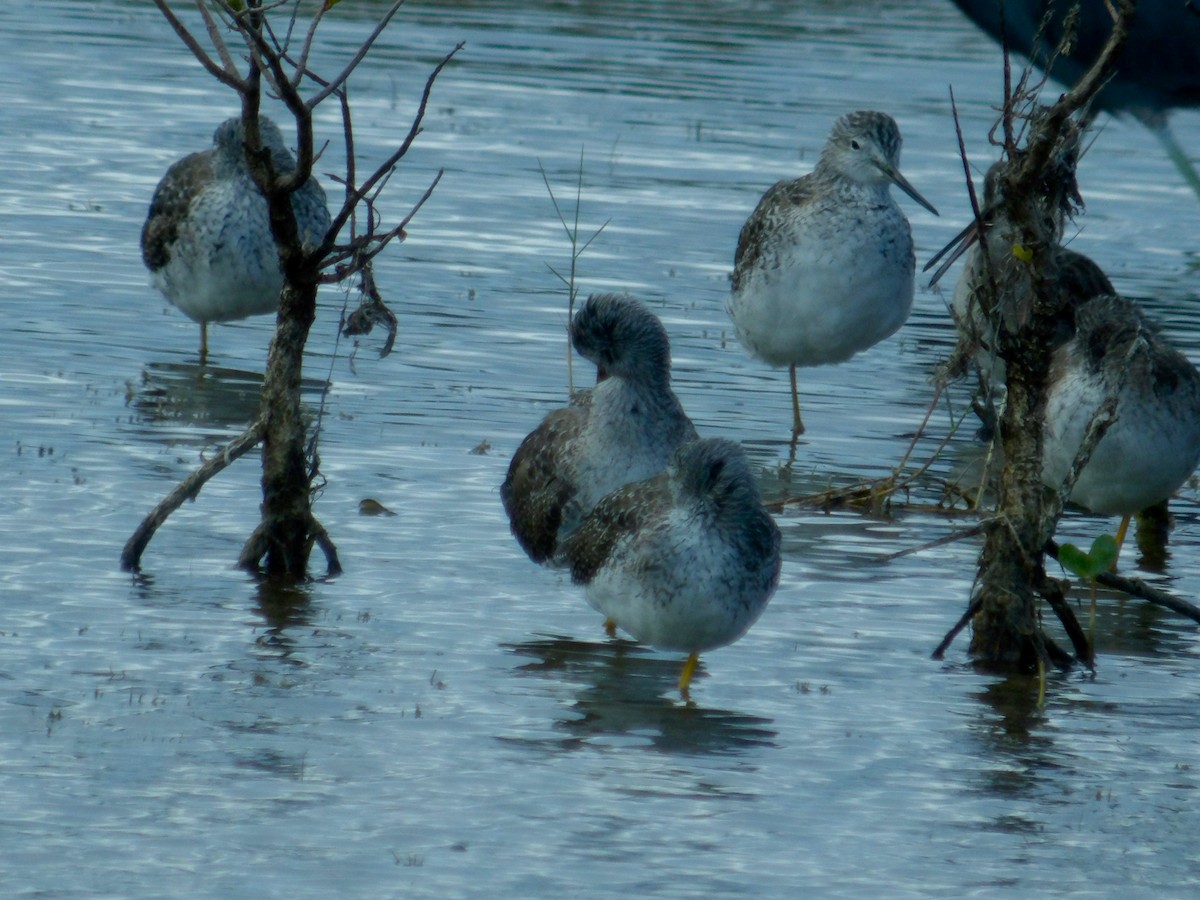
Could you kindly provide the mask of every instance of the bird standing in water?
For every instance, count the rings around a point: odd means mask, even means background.
[[[664,474],[621,488],[603,499],[564,544],[574,582],[584,585],[589,604],[638,640],[660,648],[689,654],[677,686],[686,700],[700,653],[729,644],[741,637],[761,615],[776,587],[780,576],[780,532],[764,506],[744,452],[734,441],[709,439],[687,443],[675,451]]]
[[[1115,419],[1099,440],[1072,488],[1069,500],[1099,515],[1121,515],[1116,544],[1122,545],[1132,516],[1165,501],[1181,487],[1200,461],[1200,372],[1162,336],[1136,303],[1118,296],[1110,280],[1091,258],[1058,244],[1046,248],[1046,283],[1052,291],[1057,318],[1047,379],[1043,442],[1042,482],[1054,490],[1063,484],[1095,415],[1111,397],[1115,402]],[[991,267],[1026,266],[1010,251],[1015,239],[1003,210],[998,166],[991,167],[985,180],[985,202],[980,221],[969,226],[951,244],[955,249],[934,275],[933,284],[964,251],[967,259],[955,289],[952,308],[961,339],[972,348],[986,387],[993,394],[1003,394],[1006,366],[996,353],[999,329],[1019,327],[1017,311],[1009,308],[988,309],[982,301],[987,271],[979,243],[986,238]]]
[[[560,544],[603,497],[624,485],[661,473],[674,449],[698,436],[670,386],[670,349],[667,334],[658,318],[641,302],[631,297],[609,294],[591,295],[571,323],[571,340],[577,352],[598,366],[599,383],[567,407],[552,411],[517,447],[500,492],[513,532],[525,552],[537,563],[559,563]]]
[[[1045,418],[1043,465],[1043,482],[1054,489],[1063,482],[1095,414],[1110,396],[1116,399],[1116,418],[1097,444],[1072,489],[1070,500],[1098,514],[1123,517],[1116,536],[1118,549],[1123,542],[1132,516],[1173,496],[1200,463],[1200,372],[1152,326],[1135,303],[1110,293],[1079,301],[1074,308],[1074,335],[1055,351],[1051,364]]]
[[[796,368],[841,362],[894,334],[907,319],[913,303],[915,260],[910,226],[888,190],[894,184],[932,213],[938,213],[899,172],[901,137],[895,121],[884,113],[860,110],[837,119],[814,170],[800,179],[780,181],[767,191],[741,230],[735,257],[728,310],[740,340],[750,354],[772,365],[789,367],[793,405],[793,439],[804,432],[796,380]]]
[[[143,261],[151,273],[153,285],[183,313],[201,325],[200,362],[207,362],[207,325],[276,311],[283,283],[276,243],[271,231],[267,203],[248,169],[242,118],[230,118],[215,129],[212,148],[185,156],[170,167],[155,191],[141,237]],[[310,250],[321,245],[331,224],[324,191],[314,177],[309,179],[291,196],[302,246]],[[278,176],[294,172],[296,162],[276,125],[265,116],[259,116],[259,134]]]

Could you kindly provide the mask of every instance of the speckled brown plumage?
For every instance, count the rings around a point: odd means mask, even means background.
[[[187,218],[190,207],[201,186],[212,180],[212,150],[189,154],[169,167],[152,199],[141,237],[141,243],[143,262],[149,270],[156,271],[166,266],[170,258],[170,249],[178,238],[181,224]]]
[[[577,487],[560,464],[561,453],[577,439],[585,426],[590,405],[590,392],[583,392],[584,404],[553,410],[522,443],[513,458],[505,481],[501,487],[501,496],[517,540],[533,561],[543,564],[555,555],[564,512],[576,494]]]
[[[759,617],[775,589],[780,573],[780,533],[764,507],[746,455],[737,443],[722,438],[689,442],[674,451],[666,471],[652,478],[620,488],[603,499],[564,542],[564,555],[569,562],[573,581],[584,586],[586,598],[603,616],[639,640],[661,648],[691,654],[679,687],[685,694],[698,653],[737,641]]]
[[[894,184],[935,214],[934,208],[899,173],[900,133],[895,121],[884,113],[859,110],[836,120],[814,170],[801,178],[779,182],[767,189],[741,230],[735,254],[728,311],[740,342],[749,354],[771,365],[788,367],[792,384],[793,434],[803,433],[796,383],[796,368],[842,362],[893,334],[906,320],[913,302],[915,261],[910,225],[888,190]]]
[[[184,157],[169,168],[154,193],[141,236],[142,255],[154,285],[171,303],[201,326],[201,360],[207,353],[207,323],[228,321],[276,311],[283,282],[265,198],[255,183],[246,161],[245,137],[240,117],[223,122],[214,132],[212,148]],[[309,179],[291,195],[300,241],[309,251],[321,245],[331,224],[324,191],[314,177]],[[277,126],[266,117],[259,117],[259,130],[263,148],[268,151],[277,174],[291,173],[297,164]]]
[[[664,468],[671,452],[683,442],[695,439],[696,432],[671,389],[669,340],[661,323],[643,303],[631,297],[609,294],[591,295],[571,323],[572,344],[578,352],[596,365],[605,378],[570,406],[553,412],[517,447],[501,490],[501,498],[519,544],[536,563],[556,562],[561,540],[570,533],[602,498],[622,485],[652,476]]]

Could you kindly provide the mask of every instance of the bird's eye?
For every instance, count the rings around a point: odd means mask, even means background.
[[[850,144],[853,150],[858,150],[862,149],[860,143],[856,140],[851,140]]]

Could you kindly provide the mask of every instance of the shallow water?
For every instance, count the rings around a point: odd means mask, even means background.
[[[904,172],[943,216],[938,219],[903,199],[923,261],[955,232],[967,214],[946,88],[953,83],[971,153],[982,171],[1000,76],[997,50],[946,2],[697,4],[475,3],[407,5],[352,86],[360,149],[376,160],[403,136],[429,68],[460,39],[467,45],[437,83],[423,134],[391,185],[390,211],[402,215],[442,166],[442,184],[377,272],[402,328],[394,355],[380,361],[369,337],[351,363],[335,336],[342,295],[324,294],[304,388],[314,411],[329,381],[321,456],[327,482],[316,509],[338,545],[347,574],[281,593],[233,567],[257,513],[257,465],[247,458],[221,475],[155,537],[138,578],[117,571],[119,549],[145,512],[253,414],[271,322],[265,317],[212,329],[213,365],[197,366],[197,329],[149,289],[136,244],[149,196],[167,164],[200,145],[235,105],[193,62],[148,3],[54,2],[0,7],[0,84],[4,89],[0,267],[7,321],[0,333],[0,415],[8,461],[0,475],[0,586],[0,893],[7,897],[624,895],[1183,895],[1200,883],[1196,806],[1200,645],[1193,625],[1136,601],[1100,597],[1098,672],[1052,678],[1044,712],[1032,708],[1030,690],[967,671],[962,637],[941,665],[928,655],[965,606],[978,547],[969,539],[882,563],[883,558],[970,524],[913,507],[886,517],[785,508],[783,583],[763,618],[740,643],[705,656],[689,708],[671,696],[679,659],[604,637],[596,616],[561,575],[532,567],[509,535],[496,490],[518,440],[565,397],[565,296],[549,265],[563,272],[571,254],[538,169],[571,207],[583,152],[582,232],[608,225],[579,261],[581,290],[631,290],[655,306],[672,336],[678,394],[703,433],[743,440],[772,498],[884,474],[899,461],[931,398],[926,376],[952,343],[941,296],[920,290],[913,318],[895,338],[844,365],[803,373],[806,437],[789,466],[787,377],[742,355],[722,310],[737,231],[769,182],[810,168],[836,115],[865,105],[892,112],[905,132]],[[1194,360],[1200,357],[1195,231],[1200,208],[1144,128],[1108,120],[1080,172],[1088,207],[1075,246],[1097,257],[1122,291],[1145,301]],[[1177,523],[1164,572],[1143,572],[1129,549],[1122,566],[1192,598],[1200,594],[1200,510],[1190,489],[1172,505]],[[343,3],[326,25],[315,64],[333,72],[368,29],[376,5]],[[1071,513],[1060,536],[1085,544],[1113,523]],[[1200,146],[1200,115],[1185,111],[1174,120],[1182,145]],[[950,421],[940,409],[913,458],[927,459]],[[973,451],[965,439],[932,468],[940,476]],[[382,502],[395,516],[359,516],[362,498]],[[319,121],[326,137],[337,133],[332,107]],[[332,145],[321,171],[341,165]]]

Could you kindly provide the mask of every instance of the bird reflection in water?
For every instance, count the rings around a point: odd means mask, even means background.
[[[143,368],[139,382],[130,380],[126,389],[126,404],[135,414],[135,423],[155,427],[146,430],[157,439],[179,440],[179,431],[163,432],[159,426],[166,424],[205,426],[222,430],[245,427],[259,415],[264,378],[261,372],[182,362],[151,362]],[[314,412],[327,383],[319,379],[303,378],[301,387],[306,402]],[[197,443],[204,443],[212,436],[210,431],[197,431]]]
[[[579,688],[569,714],[555,724],[570,737],[557,742],[565,750],[598,743],[607,738],[631,737],[645,742],[647,749],[674,754],[737,754],[759,747],[773,747],[778,733],[770,727],[774,720],[730,711],[674,702],[669,696],[679,676],[679,663],[675,657],[657,655],[636,642],[623,640],[594,643],[550,636],[505,646],[514,655],[530,659],[516,669],[521,675],[561,677],[566,674]]]
[[[142,370],[140,383],[129,383],[127,403],[143,423],[186,423],[224,427],[234,427],[252,422],[258,413],[263,383],[263,373],[185,363],[152,362]]]

